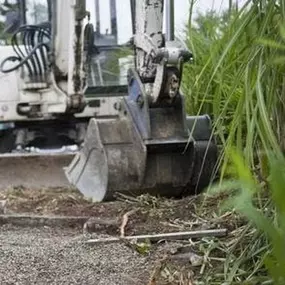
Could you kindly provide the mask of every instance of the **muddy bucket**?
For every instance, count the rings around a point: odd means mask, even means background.
[[[144,117],[140,117],[143,113],[139,113],[129,99],[124,99],[122,114],[118,120],[105,120],[91,119],[88,128],[83,149],[76,155],[71,164],[64,170],[70,183],[76,186],[86,198],[90,198],[94,201],[101,201],[113,199],[116,192],[120,192],[128,195],[135,196],[145,193],[169,197],[178,197],[185,195],[198,193],[209,183],[216,161],[216,147],[211,138],[210,122],[207,116],[195,117],[183,117],[177,108],[156,108],[148,110],[149,117],[146,121]]]

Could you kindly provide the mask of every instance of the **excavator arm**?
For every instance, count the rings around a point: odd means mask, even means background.
[[[119,107],[119,120],[109,121],[99,120],[95,118],[91,119],[89,125],[83,147],[70,164],[65,170],[68,180],[74,185],[88,198],[98,201],[113,199],[116,192],[121,192],[131,195],[138,195],[146,193],[175,197],[198,193],[210,183],[217,158],[217,149],[211,131],[211,123],[207,115],[192,117],[186,115],[184,97],[180,89],[183,67],[184,63],[191,61],[193,55],[173,38],[173,1],[167,1],[166,10],[168,22],[166,37],[163,33],[163,19],[165,4],[163,0],[138,0],[132,1],[135,59],[135,68],[128,70],[128,96],[120,100]]]

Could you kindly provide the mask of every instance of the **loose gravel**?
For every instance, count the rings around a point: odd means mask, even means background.
[[[0,227],[0,284],[16,284],[20,285],[25,284],[86,284],[90,285],[94,284],[98,285],[102,284],[111,285],[134,285],[147,284],[149,274],[151,265],[147,257],[141,255],[126,246],[122,244],[113,244],[93,246],[88,246],[84,244],[85,237],[79,232],[71,229],[39,228],[25,228],[8,225],[4,225]]]

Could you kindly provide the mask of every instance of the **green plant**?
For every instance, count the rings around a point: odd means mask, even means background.
[[[259,231],[259,239],[263,239],[263,235],[267,238],[260,247],[266,249],[260,259],[260,261],[265,267],[276,285],[285,284],[285,203],[284,205],[285,197],[284,187],[285,183],[285,159],[280,153],[271,154],[268,159],[269,167],[269,174],[266,185],[266,195],[269,195],[265,204],[260,203],[260,195],[264,193],[265,185],[261,185],[241,155],[238,151],[231,151],[231,164],[236,174],[236,179],[231,182],[232,187],[236,189],[236,194],[226,201],[225,207],[236,210],[239,213],[247,218]],[[216,188],[213,187],[211,191],[222,190],[230,184],[225,182]]]
[[[285,127],[284,123],[285,111],[285,65],[284,61],[285,41],[285,2],[280,0],[258,0],[252,1],[248,0],[242,7],[228,10],[221,14],[210,12],[205,15],[199,15],[194,23],[191,12],[187,32],[187,43],[194,55],[195,63],[184,68],[183,91],[186,96],[187,110],[192,115],[207,113],[212,117],[214,132],[222,149],[219,162],[220,166],[220,182],[211,191],[234,190],[224,206],[246,218],[249,222],[229,250],[221,246],[226,254],[223,279],[228,284],[237,284],[234,282],[249,282],[243,284],[262,284],[268,281],[267,274],[274,284],[285,284],[285,203],[285,194],[283,190],[285,183],[285,161],[283,154],[285,147]],[[193,11],[194,0],[190,9]]]
[[[187,111],[191,114],[207,113],[211,115],[215,134],[223,150],[220,157],[221,181],[228,173],[228,168],[230,159],[228,150],[234,147],[243,152],[247,163],[253,168],[262,163],[266,153],[279,150],[280,146],[285,150],[285,128],[283,122],[285,111],[284,105],[285,83],[284,78],[285,64],[273,65],[275,58],[280,56],[280,48],[284,41],[281,36],[285,34],[280,27],[284,25],[285,15],[285,1],[277,0],[268,1],[260,0],[255,1],[247,1],[241,8],[228,10],[221,15],[211,12],[204,16],[198,16],[195,25],[190,20],[187,32],[187,44],[193,52],[195,60],[194,64],[185,67],[183,83],[183,89],[187,103]],[[274,44],[268,45],[268,38]]]

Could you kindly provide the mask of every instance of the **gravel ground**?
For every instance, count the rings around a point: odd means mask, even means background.
[[[10,225],[0,226],[0,284],[84,284],[130,285],[134,285],[147,284],[147,280],[149,275],[151,265],[147,257],[142,256],[126,246],[121,244],[112,244],[96,246],[88,246],[83,243],[85,238],[80,232],[70,229],[38,228],[20,228]]]

